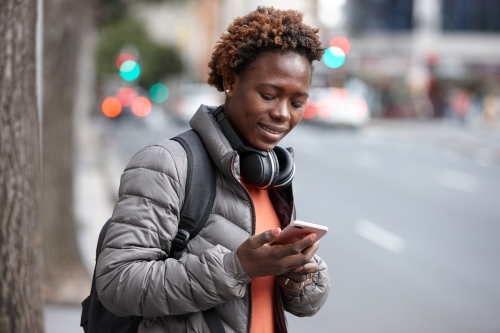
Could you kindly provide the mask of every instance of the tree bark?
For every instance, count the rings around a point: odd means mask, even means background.
[[[35,42],[37,0],[24,0],[10,1],[2,0],[0,6],[0,332],[43,332],[43,312],[41,292],[41,268],[39,215],[40,161],[39,124],[36,99]]]
[[[63,303],[79,303],[89,291],[89,275],[83,266],[78,249],[73,203],[74,137],[73,121],[78,73],[78,63],[80,46],[82,45],[85,15],[90,15],[87,6],[88,1],[59,0],[44,0],[44,23],[43,40],[44,44],[43,63],[43,112],[42,185],[42,207],[43,249],[46,284],[45,295],[48,301]]]

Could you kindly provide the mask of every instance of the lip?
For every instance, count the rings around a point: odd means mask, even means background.
[[[264,124],[259,123],[259,125],[263,130],[272,134],[279,135],[287,131],[287,128],[280,126]]]
[[[275,142],[281,140],[281,139],[284,135],[286,133],[286,129],[282,127],[273,125],[262,124],[258,123],[259,127],[264,138],[266,138],[266,141],[271,142]]]

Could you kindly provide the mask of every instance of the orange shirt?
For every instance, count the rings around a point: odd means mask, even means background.
[[[275,276],[266,276],[252,279],[251,284],[252,314],[251,329],[251,333],[274,333],[274,300]],[[255,208],[256,218],[256,227],[255,234],[259,234],[268,230],[280,227],[279,219],[269,198],[267,190],[261,190],[254,186],[242,182],[250,193]]]

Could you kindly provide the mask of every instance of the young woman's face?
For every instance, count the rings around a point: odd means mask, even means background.
[[[254,147],[261,150],[270,150],[298,124],[303,116],[311,80],[311,66],[307,58],[295,52],[279,52],[269,51],[262,53],[242,74],[224,77],[224,83],[226,91],[225,115],[241,136]]]

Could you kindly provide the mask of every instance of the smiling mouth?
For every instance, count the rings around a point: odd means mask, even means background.
[[[272,130],[267,127],[263,125],[260,126],[266,131],[270,133],[278,135],[282,133],[282,131],[278,131],[280,132]]]

